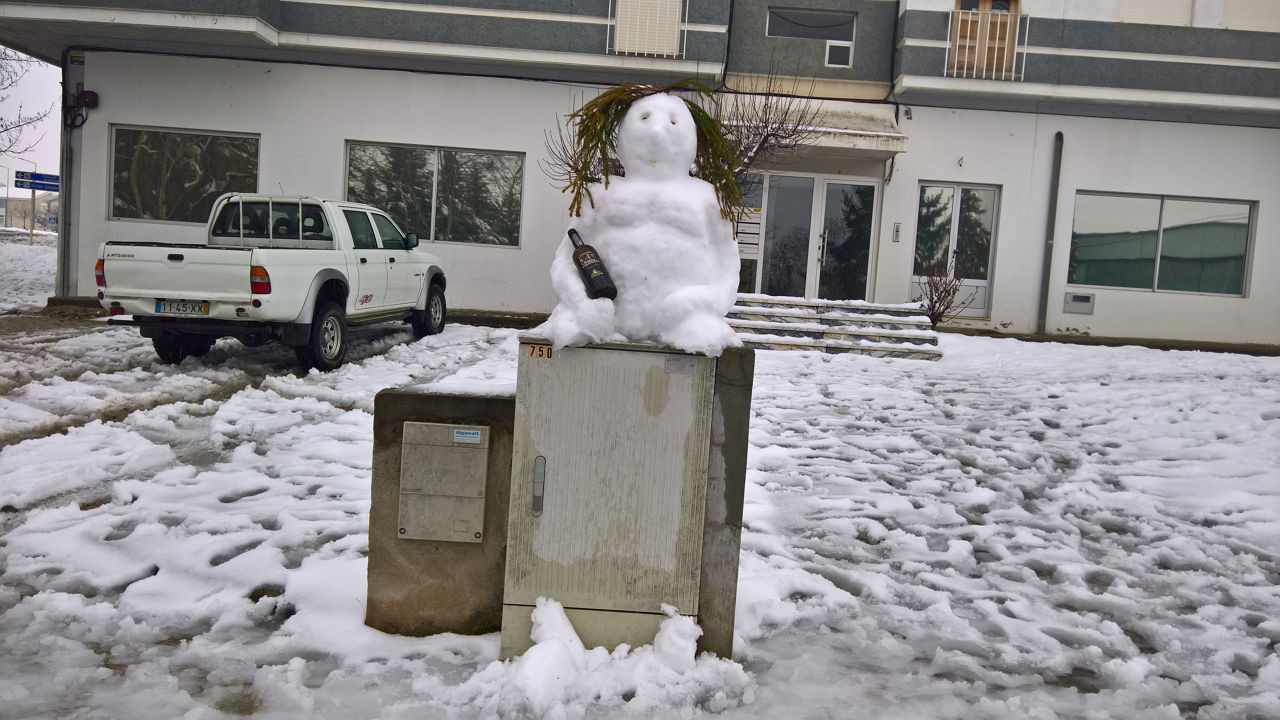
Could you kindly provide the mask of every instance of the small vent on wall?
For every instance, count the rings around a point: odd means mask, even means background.
[[[1067,292],[1065,296],[1064,308],[1063,309],[1064,313],[1083,314],[1093,314],[1095,295],[1072,292]]]
[[[612,52],[619,54],[644,55],[668,57],[678,57],[683,54],[681,44],[682,0],[615,0],[613,43]]]

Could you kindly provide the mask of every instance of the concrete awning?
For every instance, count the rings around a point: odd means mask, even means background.
[[[824,151],[888,157],[906,151],[907,136],[900,131],[894,118],[893,105],[847,101],[818,101],[820,113],[819,124],[814,128],[820,132],[815,144]]]

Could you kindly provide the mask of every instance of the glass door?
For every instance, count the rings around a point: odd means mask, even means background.
[[[867,296],[868,278],[875,213],[875,185],[828,181],[825,186],[823,221],[818,257],[817,298],[832,300],[865,300]]]
[[[790,297],[805,297],[808,284],[808,271],[813,219],[814,178],[770,175],[766,178],[766,225],[764,241],[764,259],[760,286],[761,292],[768,295]]]
[[[876,214],[876,184],[810,177],[770,174],[767,178],[760,292],[768,295],[843,300],[861,300],[867,297]]]
[[[998,208],[999,193],[997,188],[941,184],[921,185],[912,281],[914,298],[923,297],[928,278],[950,277],[959,281],[959,291],[956,296],[957,307],[964,306],[958,316],[989,317],[990,266],[995,234],[995,220]]]

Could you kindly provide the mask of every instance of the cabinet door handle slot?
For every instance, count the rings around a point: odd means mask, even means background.
[[[545,474],[546,460],[544,456],[538,456],[534,458],[532,499],[531,512],[535,517],[542,515],[545,488]]]

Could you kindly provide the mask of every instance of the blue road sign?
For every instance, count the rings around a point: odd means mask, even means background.
[[[15,176],[16,180],[25,180],[44,183],[51,183],[56,184],[60,183],[60,176],[55,174],[48,174],[25,171],[16,171]]]
[[[56,183],[39,182],[26,180],[17,180],[13,183],[15,188],[57,192],[60,190],[60,185]]]

